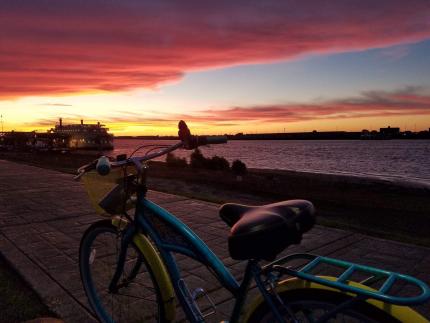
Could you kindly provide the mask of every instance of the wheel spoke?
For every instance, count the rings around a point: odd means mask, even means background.
[[[279,295],[284,303],[288,305],[299,323],[315,323],[324,320],[324,322],[346,322],[348,323],[363,322],[369,323],[397,321],[387,314],[367,303],[355,303],[354,307],[340,308],[339,312],[334,311],[349,298],[340,292],[320,291],[316,289],[303,289],[295,291],[289,291],[284,294]],[[267,304],[264,304],[264,310],[256,311],[248,322],[256,323],[265,322],[267,323],[275,321],[273,313],[271,313],[270,308]],[[290,323],[291,317],[285,313],[285,320]],[[326,314],[336,313],[327,319]]]
[[[307,309],[303,310],[303,312],[304,315],[310,323],[312,323],[316,322],[314,317],[313,312]]]

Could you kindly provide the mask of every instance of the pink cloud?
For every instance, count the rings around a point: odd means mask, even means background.
[[[232,107],[224,109],[214,109],[204,110],[192,115],[179,115],[173,118],[212,124],[216,124],[226,122],[236,122],[243,121],[265,123],[277,122],[282,123],[312,120],[352,118],[390,116],[417,115],[430,115],[430,94],[422,89],[414,87],[409,87],[402,90],[389,92],[387,91],[374,91],[364,92],[359,96],[351,98],[343,98],[335,100],[304,104],[290,103],[260,106],[238,107]]]
[[[0,97],[6,98],[30,95],[51,95],[84,91],[117,91],[145,87],[153,87],[163,83],[179,79],[187,71],[249,63],[285,60],[309,53],[326,53],[365,49],[419,41],[430,37],[430,14],[427,0],[345,1],[341,0],[323,1],[213,1],[209,2],[193,1],[166,2],[129,0],[117,1],[93,0],[85,1],[50,1],[46,0],[20,1],[4,0],[1,5],[0,16]]]

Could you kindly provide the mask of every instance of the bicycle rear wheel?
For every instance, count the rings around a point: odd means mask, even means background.
[[[319,320],[327,313],[344,302],[351,298],[343,293],[325,290],[307,288],[309,289],[302,289],[292,290],[284,292],[279,295],[284,303],[288,305],[296,317],[299,322],[307,322],[311,323]],[[372,323],[376,322],[393,323],[400,323],[397,319],[377,308],[363,301],[360,301],[341,311],[336,316],[329,318],[326,322],[347,322],[356,323],[360,322]],[[269,307],[266,303],[262,303],[254,312],[249,319],[247,323],[256,323],[275,322],[275,319]],[[285,316],[286,319],[291,317]]]
[[[160,290],[154,277],[153,273],[138,248],[132,242],[129,246],[123,273],[119,281],[120,287],[117,292],[110,292],[108,288],[116,268],[121,242],[121,233],[116,227],[112,225],[110,220],[102,220],[91,225],[84,234],[80,244],[79,263],[82,283],[91,306],[99,320],[103,322],[165,322],[165,314],[161,301]]]

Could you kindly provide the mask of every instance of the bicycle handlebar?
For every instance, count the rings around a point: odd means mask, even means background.
[[[179,138],[183,144],[184,148],[189,150],[197,148],[204,145],[211,144],[221,144],[227,142],[227,136],[193,136],[185,122],[181,120],[178,125],[178,130],[179,128],[178,134]]]
[[[110,173],[111,168],[114,168],[129,165],[134,165],[138,168],[140,168],[142,163],[143,162],[165,155],[179,148],[183,148],[190,150],[209,144],[222,144],[227,142],[227,136],[192,136],[185,122],[181,120],[178,125],[179,129],[179,138],[181,141],[160,151],[140,157],[131,157],[121,161],[110,161],[108,157],[103,156],[86,165],[83,166],[78,169],[78,175],[73,178],[77,180],[87,172],[96,169],[99,174],[103,176]]]
[[[200,140],[199,141],[199,146],[211,144],[223,144],[228,142],[226,141],[228,141],[226,136],[199,136]]]

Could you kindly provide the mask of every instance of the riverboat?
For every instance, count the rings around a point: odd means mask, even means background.
[[[62,151],[75,150],[110,150],[114,148],[113,141],[113,135],[109,133],[107,128],[99,122],[96,124],[84,124],[83,120],[78,124],[74,124],[64,125],[60,117],[58,124],[46,132],[21,132],[13,131],[0,133],[0,150],[25,150],[48,151],[54,151],[58,150]]]
[[[104,150],[110,150],[114,148],[113,143],[113,135],[108,133],[108,128],[98,122],[95,124],[86,124],[82,119],[80,124],[74,124],[64,125],[60,117],[59,123],[47,132],[56,135],[60,138],[67,137],[67,148],[72,149]]]

